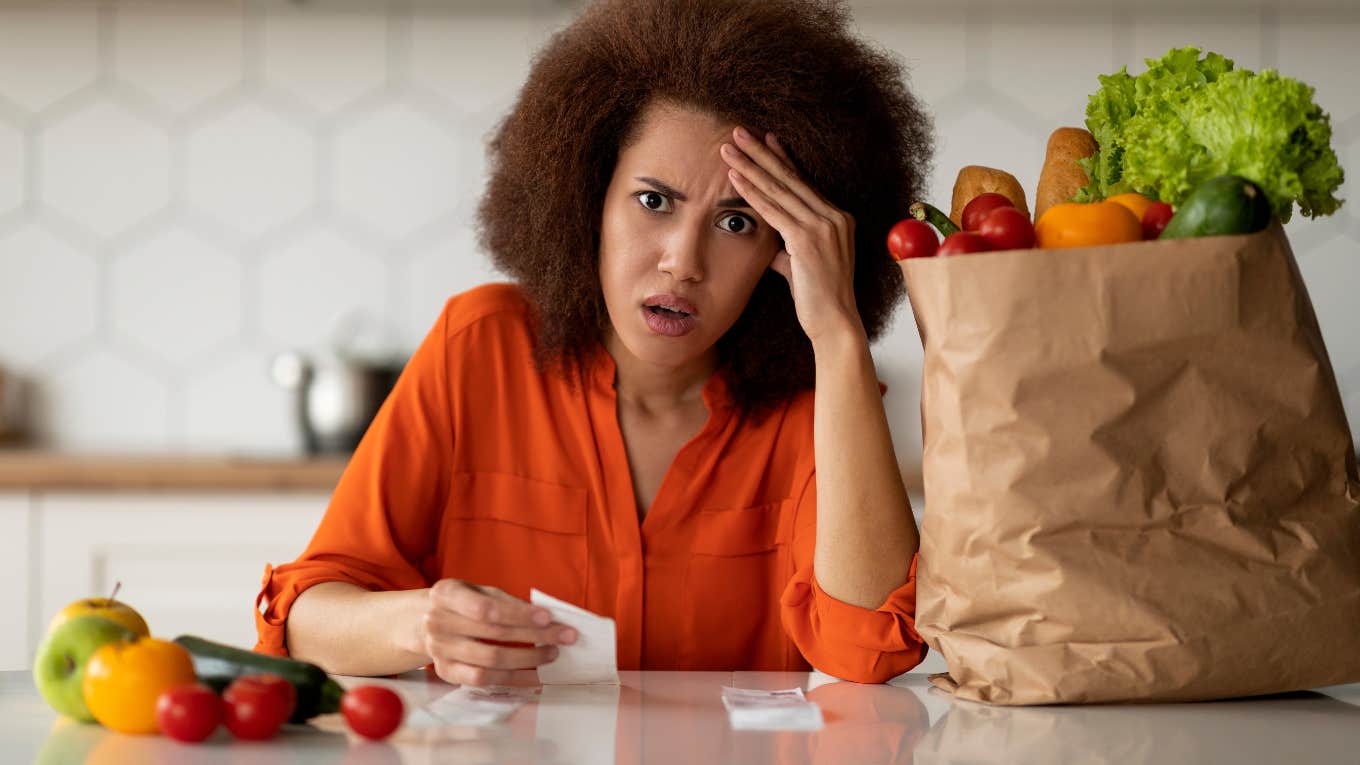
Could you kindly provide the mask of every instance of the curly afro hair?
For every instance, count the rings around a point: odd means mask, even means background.
[[[868,339],[876,339],[904,294],[900,270],[886,252],[886,233],[924,188],[932,146],[932,122],[906,84],[899,60],[857,39],[849,30],[849,13],[841,2],[809,0],[598,0],[540,49],[511,113],[496,127],[487,151],[491,175],[478,211],[480,241],[499,268],[519,283],[534,306],[538,365],[588,365],[609,322],[597,270],[604,198],[620,149],[628,145],[642,110],[653,100],[680,104],[755,130],[776,132],[804,180],[855,220],[855,296]],[[727,375],[734,404],[745,413],[758,415],[814,385],[813,348],[798,323],[788,284],[769,270],[757,285],[742,315],[716,345],[718,369]],[[547,322],[540,307],[551,305],[553,318]]]

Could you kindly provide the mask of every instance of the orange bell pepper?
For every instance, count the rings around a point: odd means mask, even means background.
[[[1106,201],[1091,203],[1062,203],[1049,208],[1041,217],[1036,225],[1037,246],[1041,248],[1070,248],[1139,241],[1143,239],[1141,222],[1128,207],[1113,201]]]

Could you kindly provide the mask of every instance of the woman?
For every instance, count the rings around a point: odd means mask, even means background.
[[[356,451],[310,546],[297,561],[267,571],[258,602],[259,651],[303,657],[341,674],[390,674],[429,664],[448,682],[491,685],[549,661],[576,636],[524,600],[532,586],[616,620],[620,669],[818,669],[851,681],[882,682],[918,664],[926,650],[913,626],[917,534],[893,449],[869,348],[902,295],[901,275],[884,250],[885,234],[920,188],[929,147],[929,122],[902,83],[899,65],[850,36],[841,7],[802,0],[606,0],[591,6],[542,50],[516,105],[491,143],[492,176],[479,213],[484,245],[517,283],[482,286],[451,298]]]

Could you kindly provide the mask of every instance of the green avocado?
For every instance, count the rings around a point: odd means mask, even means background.
[[[1271,204],[1260,187],[1251,181],[1235,175],[1220,175],[1205,181],[1194,189],[1175,213],[1159,238],[1164,239],[1179,239],[1210,236],[1247,234],[1263,230],[1269,223],[1272,216]]]

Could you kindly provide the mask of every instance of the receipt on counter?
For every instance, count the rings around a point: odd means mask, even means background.
[[[538,688],[520,688],[501,686],[481,687],[461,686],[427,704],[420,710],[433,718],[439,724],[470,726],[492,725],[504,721],[520,706],[537,698]]]
[[[612,619],[600,616],[534,589],[531,592],[531,602],[546,609],[551,613],[553,621],[572,628],[578,633],[576,642],[569,645],[559,645],[559,655],[555,660],[538,668],[539,681],[545,685],[566,684],[618,684],[615,623]]]
[[[731,727],[735,730],[820,730],[823,726],[823,717],[819,706],[807,700],[801,688],[782,690],[764,690],[723,687],[722,692],[722,701],[727,710]]]

